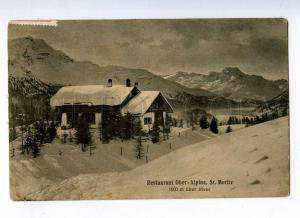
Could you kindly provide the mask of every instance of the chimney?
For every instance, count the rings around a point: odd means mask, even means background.
[[[135,87],[138,88],[138,82],[135,82]]]
[[[131,87],[131,82],[129,78],[127,78],[126,81],[126,87]]]
[[[107,87],[112,87],[112,79],[108,79],[108,82]]]

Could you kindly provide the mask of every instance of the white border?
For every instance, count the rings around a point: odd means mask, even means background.
[[[1,30],[0,45],[0,64],[1,68],[0,93],[1,110],[0,115],[1,130],[0,157],[0,197],[1,217],[26,217],[30,218],[55,217],[141,217],[253,217],[294,217],[299,216],[300,188],[300,147],[297,141],[299,137],[300,113],[300,89],[296,87],[300,82],[300,3],[295,0],[267,0],[261,1],[257,0],[247,1],[240,0],[218,1],[180,1],[176,0],[170,1],[143,0],[127,1],[101,1],[93,0],[77,1],[73,0],[35,1],[23,1],[12,0],[0,3],[0,26]],[[12,202],[9,197],[8,174],[8,131],[7,122],[8,118],[7,83],[7,24],[9,20],[16,19],[88,19],[129,18],[224,18],[227,17],[283,17],[289,20],[289,51],[290,107],[291,129],[291,193],[289,197],[281,198],[206,199],[192,200],[154,200],[122,201],[87,201],[37,202]]]

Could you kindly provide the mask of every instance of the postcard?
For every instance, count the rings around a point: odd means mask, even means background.
[[[288,21],[280,18],[248,19],[229,19],[75,20],[11,20],[8,27],[9,140],[10,193],[13,200],[22,201],[50,200],[153,199],[248,197],[281,197],[289,195],[290,180],[289,159]]]

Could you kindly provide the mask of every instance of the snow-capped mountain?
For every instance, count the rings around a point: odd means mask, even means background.
[[[274,81],[265,79],[261,76],[255,75],[249,75],[244,73],[239,69],[235,67],[228,67],[219,72],[211,72],[207,75],[194,73],[183,72],[179,72],[173,75],[169,75],[163,78],[176,82],[177,82],[188,87],[195,88],[199,88],[210,91],[216,94],[235,100],[244,100],[248,99],[265,101],[271,99],[280,93],[287,88],[288,84],[286,80],[282,79]]]
[[[145,69],[133,69],[120,66],[100,66],[87,61],[77,61],[67,55],[63,51],[56,50],[49,45],[42,39],[37,39],[30,37],[22,37],[24,38],[13,39],[8,41],[9,61],[8,63],[10,79],[14,78],[14,83],[20,79],[20,84],[24,81],[35,81],[36,84],[40,84],[40,88],[44,89],[44,84],[49,85],[57,84],[64,85],[106,84],[109,78],[113,80],[113,84],[125,84],[126,79],[130,78],[133,85],[137,81],[140,90],[156,90],[160,91],[175,105],[181,108],[183,104],[187,104],[202,108],[206,108],[212,98],[215,104],[221,107],[228,104],[233,105],[236,103],[231,100],[229,100],[224,97],[203,89],[197,87],[193,88],[182,85],[174,81],[167,80]],[[28,88],[27,86],[22,92]]]

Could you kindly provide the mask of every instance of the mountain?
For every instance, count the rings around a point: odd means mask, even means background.
[[[289,90],[287,89],[272,99],[258,106],[255,111],[259,113],[267,113],[271,114],[273,113],[277,113],[281,116],[284,116],[288,114],[289,110]]]
[[[52,84],[52,85],[47,84],[27,73],[24,77],[16,77],[9,75],[8,83],[9,101],[9,123],[10,127],[19,126],[21,122],[19,115],[24,113],[26,116],[24,119],[25,123],[31,123],[34,121],[38,120],[42,117],[49,117],[51,115],[47,112],[49,107],[49,103],[51,96],[55,94],[61,86]]]
[[[77,61],[67,55],[63,51],[56,50],[49,45],[42,39],[37,39],[29,37],[13,39],[8,41],[8,55],[9,59],[8,64],[9,74],[15,78],[33,78],[46,84],[74,85],[101,84],[107,84],[107,81],[110,77],[113,81],[113,84],[124,84],[127,78],[130,78],[133,85],[137,81],[140,90],[159,90],[167,97],[178,110],[188,107],[189,109],[194,108],[207,108],[212,100],[215,106],[219,107],[236,106],[237,103],[224,97],[198,87],[194,88],[187,87],[171,80],[167,80],[144,69],[133,69],[120,66],[99,66],[88,61]],[[246,102],[247,105],[254,103],[252,102]]]
[[[262,101],[269,100],[281,93],[281,92],[287,88],[288,84],[287,80],[282,79],[274,81],[265,79],[261,76],[255,75],[249,75],[244,73],[239,69],[235,67],[228,67],[219,72],[211,72],[207,75],[194,73],[183,72],[179,72],[173,75],[169,75],[163,78],[171,81],[178,82],[178,83],[191,88],[198,88],[203,89],[236,101],[243,100],[257,100]]]
[[[138,81],[140,90],[158,90],[162,92],[170,98],[174,97],[177,93],[181,93],[185,92],[193,95],[206,96],[214,96],[215,94],[205,90],[188,88],[172,81],[164,80],[163,78],[143,69],[133,69],[117,66],[106,66],[102,67],[87,61],[76,61],[61,51],[54,49],[42,39],[37,39],[30,37],[25,37],[8,41],[9,73],[16,77],[22,77],[29,73],[34,77],[46,83],[51,83],[67,85],[106,84],[109,78],[113,79],[113,84],[124,84],[126,79],[130,78],[133,83]]]

